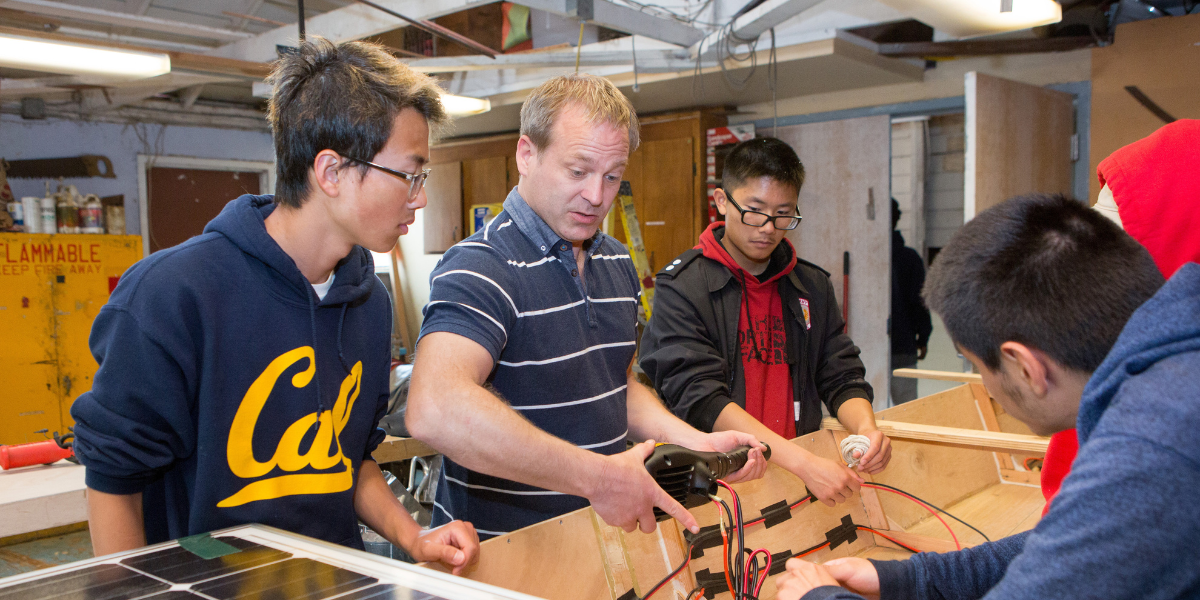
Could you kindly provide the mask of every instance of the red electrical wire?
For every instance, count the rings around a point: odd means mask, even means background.
[[[826,542],[809,550],[800,554],[795,555],[791,558],[800,558],[814,553],[828,546],[829,546],[829,542]]]
[[[745,586],[751,579],[751,563],[757,554],[762,553],[766,558],[766,566],[758,572],[759,576],[769,572],[772,561],[771,554],[764,548],[759,548],[751,553],[747,560],[744,581]],[[753,597],[757,598],[762,586],[765,581],[766,577],[762,577],[756,585]],[[744,591],[748,593],[749,589]]]
[[[920,553],[921,551],[916,549],[901,542],[883,533],[878,530],[860,525],[861,526],[856,526],[857,529],[870,532],[880,536],[896,544],[904,549],[914,553]]]
[[[908,494],[887,487],[879,486],[868,483],[863,483],[861,487],[868,487],[873,489],[884,490],[899,495],[908,499],[924,508],[942,523],[950,534],[958,550],[963,549],[956,535],[953,530],[939,514],[932,508],[923,502]]]

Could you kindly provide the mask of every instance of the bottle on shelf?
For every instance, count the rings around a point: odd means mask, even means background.
[[[77,234],[81,232],[79,220],[79,203],[76,197],[77,193],[75,186],[64,186],[60,184],[57,194],[57,214],[58,222],[57,231],[61,234]]]
[[[85,198],[82,207],[79,212],[80,216],[80,220],[81,232],[87,234],[101,234],[105,233],[103,222],[104,220],[103,207],[97,194],[88,194]]]

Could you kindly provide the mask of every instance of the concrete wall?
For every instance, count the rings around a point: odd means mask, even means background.
[[[65,179],[65,183],[75,185],[82,194],[94,193],[101,196],[123,194],[125,198],[127,233],[140,234],[138,195],[137,154],[168,155],[231,160],[274,161],[272,139],[269,133],[222,129],[149,124],[130,125],[51,119],[39,121],[27,121],[13,115],[2,115],[0,119],[0,156],[8,160],[68,157],[91,154],[107,156],[112,162],[116,179],[98,178]],[[11,179],[9,183],[15,197],[44,195],[44,180]]]

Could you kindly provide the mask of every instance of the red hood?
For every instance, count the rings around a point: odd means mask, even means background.
[[[1111,190],[1125,231],[1146,247],[1165,277],[1169,277],[1186,262],[1200,262],[1200,172],[1195,168],[1200,162],[1200,120],[1182,119],[1160,128],[1150,136],[1119,149],[1098,165],[1098,175],[1102,185],[1107,184]]]
[[[702,250],[704,256],[717,261],[728,268],[749,286],[754,287],[767,285],[776,281],[794,269],[797,259],[794,248],[785,237],[772,253],[772,259],[776,259],[781,252],[786,253],[786,268],[781,270],[766,281],[761,282],[753,275],[741,267],[728,252],[717,238],[717,232],[719,228],[722,238],[724,234],[724,222],[714,222],[700,236],[699,243],[695,248]]]

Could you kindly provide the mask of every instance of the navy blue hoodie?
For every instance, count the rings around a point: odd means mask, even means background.
[[[92,389],[74,401],[75,451],[86,468],[87,487],[114,495],[142,492],[148,544],[245,523],[261,523],[335,543],[362,548],[352,501],[359,467],[385,436],[376,425],[387,406],[391,316],[389,296],[375,274],[370,252],[357,246],[337,265],[333,287],[321,301],[294,262],[266,232],[264,220],[274,208],[273,197],[245,195],[229,203],[201,235],[142,260],[127,271],[94,322],[89,343],[99,366]]]
[[[873,561],[881,579],[881,599],[922,598],[962,600],[985,597],[990,600],[1058,598],[1110,600],[1200,598],[1200,514],[1195,505],[1200,488],[1200,264],[1184,265],[1155,296],[1134,313],[1107,357],[1085,386],[1077,422],[1080,448],[1071,471],[1045,517],[1034,530],[959,552],[917,555],[906,561]],[[804,600],[860,598],[840,588],[822,587],[805,594]]]

